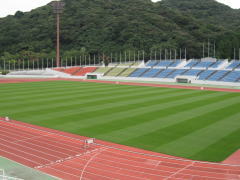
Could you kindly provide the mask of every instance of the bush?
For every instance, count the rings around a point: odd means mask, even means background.
[[[2,71],[1,73],[2,75],[6,75],[10,72],[8,71],[4,70],[6,71]]]

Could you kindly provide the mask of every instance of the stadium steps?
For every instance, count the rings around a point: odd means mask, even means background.
[[[206,70],[201,70],[198,74],[197,72],[197,76],[198,76]]]
[[[181,75],[182,75],[188,72],[189,70],[190,72],[190,69],[186,69],[185,71],[180,74]]]
[[[225,73],[223,76],[218,79],[218,81],[220,81],[225,77],[233,71],[228,71],[230,72]]]
[[[160,69],[160,71],[154,76],[152,77],[157,77],[161,72],[165,70],[166,69]]]
[[[54,68],[53,70],[61,72],[64,72],[64,68]]]
[[[104,73],[104,77],[106,75],[111,71],[113,70],[111,69],[115,69],[113,68],[115,67],[111,68],[107,71]]]
[[[172,64],[173,65],[175,62],[176,61],[172,61],[167,67],[168,68],[169,66],[170,68]]]
[[[128,77],[137,69],[135,68],[126,68],[126,70],[122,72],[119,76],[124,77]]]
[[[218,71],[216,70],[214,71],[205,78],[205,80],[207,80]]]
[[[73,76],[84,76],[88,73],[91,73],[95,71],[96,69],[96,67],[83,67],[85,68],[81,68],[81,70],[74,74],[76,75]]]
[[[93,72],[98,73],[104,74],[112,68],[113,67],[109,68],[111,67],[99,67]]]
[[[116,76],[122,72],[125,68],[116,68],[118,67],[114,68],[106,74],[104,75],[107,76]]]
[[[176,69],[175,69],[168,74],[166,74],[168,75],[164,77],[167,78],[172,74],[178,70]]]
[[[139,77],[141,77],[146,73],[152,69],[153,68],[149,68],[144,71],[144,72],[139,75]]]
[[[80,68],[71,74],[72,75],[74,76],[76,74],[80,71],[81,71],[82,68],[80,66]]]
[[[164,78],[166,78],[174,72],[177,70],[175,69],[171,71],[169,73],[163,77]],[[169,68],[169,70],[170,70],[170,69]]]
[[[148,67],[153,67],[157,65],[159,62],[157,61],[155,61],[155,63]]]
[[[212,67],[216,62],[212,62],[208,67],[207,69]]]
[[[197,62],[193,64],[190,68],[191,69],[199,64],[201,61],[195,61]]]
[[[240,68],[240,64],[234,68],[235,69],[233,70],[238,69]]]
[[[130,68],[123,68],[123,71],[122,71],[118,74],[115,76],[119,76],[128,70]]]

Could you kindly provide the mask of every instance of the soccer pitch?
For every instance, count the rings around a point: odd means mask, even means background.
[[[0,84],[0,116],[8,116],[12,119],[59,130],[86,136],[153,151],[197,160],[214,161],[221,161],[240,148],[240,94],[236,93],[193,90],[137,86],[64,81],[53,81],[51,82],[38,82],[11,84]]]

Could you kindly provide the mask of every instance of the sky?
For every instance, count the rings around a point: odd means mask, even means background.
[[[15,14],[16,11],[24,11],[22,12],[30,11],[30,10],[47,4],[48,3],[52,1],[53,0],[9,0],[5,1],[1,0],[0,3],[0,17],[4,17],[8,15],[12,15]],[[230,6],[231,7],[236,9],[240,8],[240,0],[216,0],[218,1],[225,4]],[[151,0],[155,2],[159,0]]]

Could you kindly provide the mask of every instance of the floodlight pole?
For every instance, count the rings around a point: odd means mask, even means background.
[[[56,13],[56,66],[59,67],[60,67],[60,14],[63,13],[63,8],[64,10],[65,3],[59,0],[54,0],[56,1],[53,1],[49,4],[53,7],[53,11],[55,15]]]

